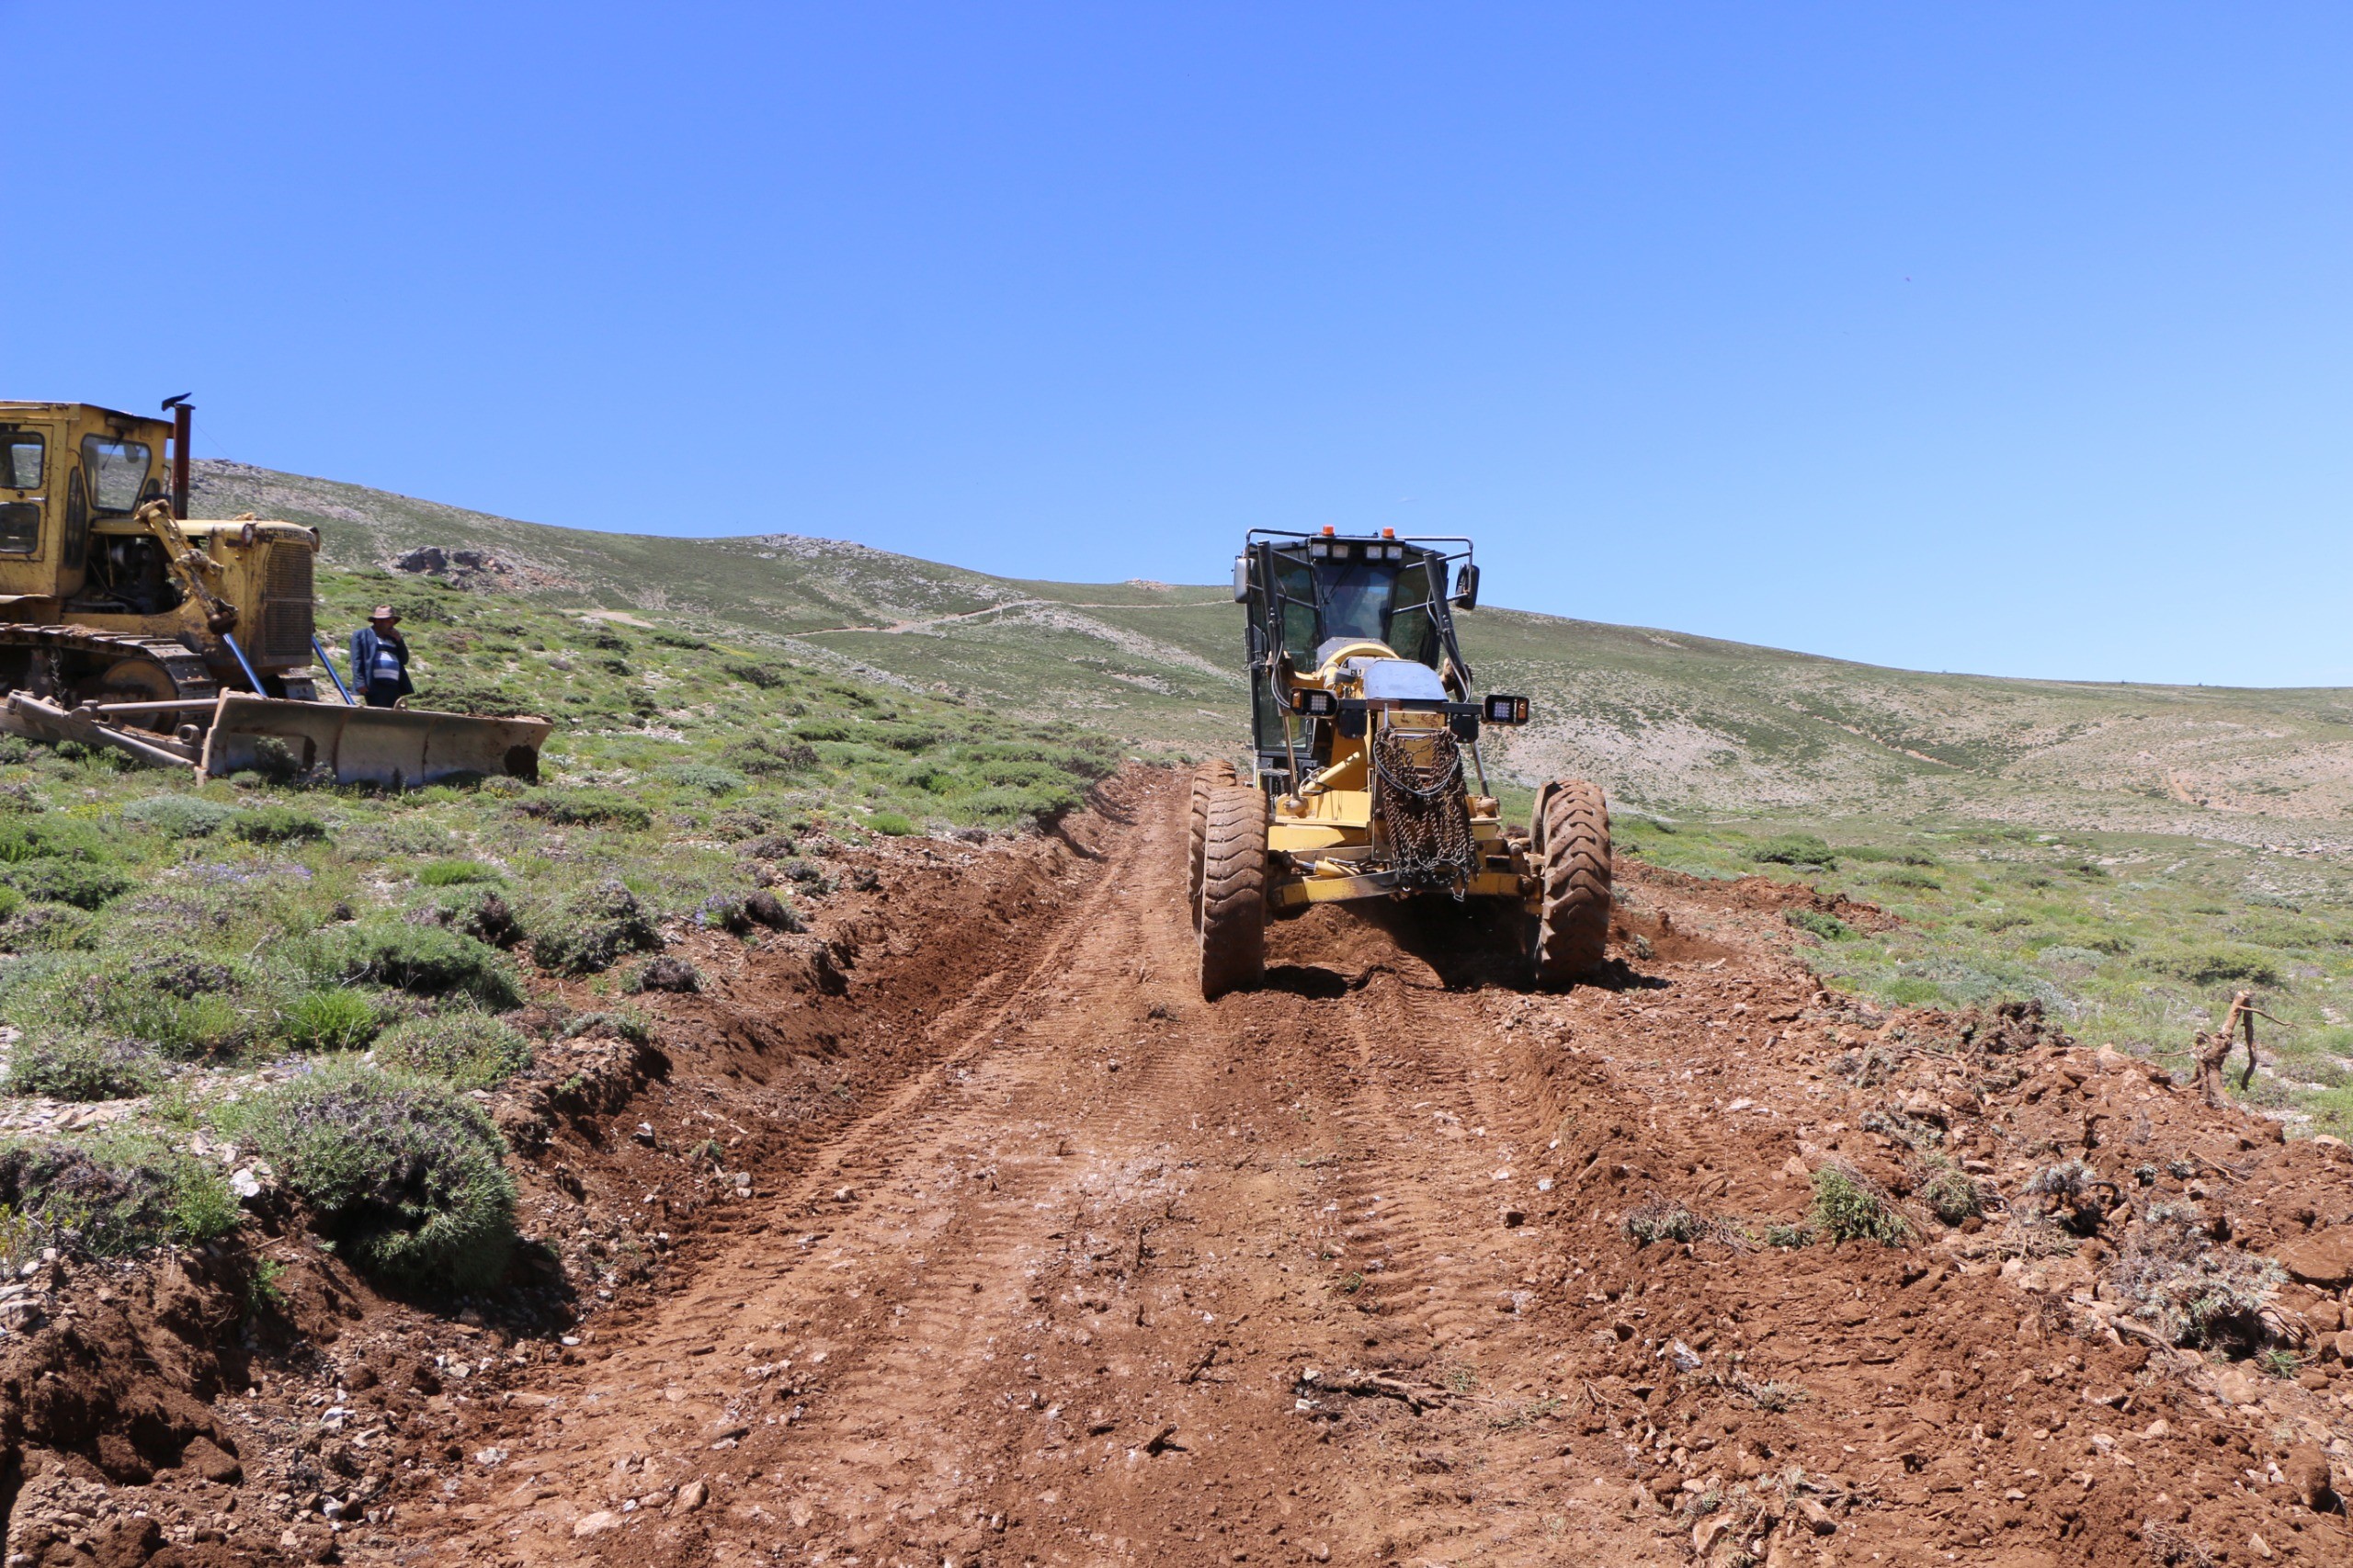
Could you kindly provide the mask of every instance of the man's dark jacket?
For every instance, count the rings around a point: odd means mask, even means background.
[[[351,637],[350,654],[355,681],[355,692],[365,694],[373,684],[376,656],[381,641],[372,626],[363,625]],[[411,695],[415,689],[407,673],[408,651],[404,640],[395,636],[389,643],[398,661],[401,670],[395,695]]]

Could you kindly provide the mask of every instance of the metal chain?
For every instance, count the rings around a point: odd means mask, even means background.
[[[1475,865],[1475,846],[1470,830],[1467,793],[1459,745],[1449,732],[1396,730],[1383,726],[1378,731],[1370,752],[1375,782],[1374,811],[1387,838],[1389,864],[1410,884],[1444,886],[1460,902]],[[1414,741],[1422,740],[1431,756],[1417,759]]]

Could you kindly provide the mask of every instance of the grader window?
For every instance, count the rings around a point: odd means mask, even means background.
[[[37,488],[41,484],[45,445],[42,436],[34,431],[12,430],[0,433],[0,487],[22,490]]]
[[[97,509],[101,514],[127,515],[137,507],[147,478],[151,452],[147,444],[124,440],[112,440],[94,436],[85,437],[81,446],[84,465],[92,476]]]

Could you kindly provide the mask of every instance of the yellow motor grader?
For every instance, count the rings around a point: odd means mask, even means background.
[[[109,746],[150,763],[219,776],[252,767],[330,768],[338,781],[415,787],[461,773],[536,778],[540,749],[552,726],[540,719],[499,719],[357,705],[314,636],[313,582],[320,535],[308,526],[254,518],[188,521],[190,406],[178,397],[165,402],[170,422],[81,403],[0,402],[0,727],[40,739]],[[320,701],[312,671],[315,656],[340,699]]]
[[[1451,611],[1475,608],[1479,577],[1469,540],[1339,535],[1328,527],[1318,535],[1252,529],[1233,564],[1233,599],[1246,608],[1246,650],[1252,693],[1253,767],[1246,782],[1230,761],[1206,763],[1192,781],[1189,885],[1205,998],[1256,985],[1263,978],[1266,921],[1328,902],[1427,897],[1506,902],[1514,908],[1531,984],[1563,986],[1603,964],[1610,911],[1610,833],[1604,794],[1585,779],[1553,778],[1538,791],[1529,828],[1506,827],[1487,784],[1478,742],[1482,726],[1526,723],[1529,699],[1507,694],[1472,699],[1473,675],[1457,642]]]

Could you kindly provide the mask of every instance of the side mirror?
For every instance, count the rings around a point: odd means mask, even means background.
[[[1479,582],[1479,567],[1473,562],[1465,562],[1458,571],[1451,601],[1454,608],[1467,611],[1476,608]]]
[[[1233,571],[1233,600],[1236,603],[1246,603],[1249,594],[1249,578],[1248,559],[1246,555],[1238,555],[1234,558]]]

